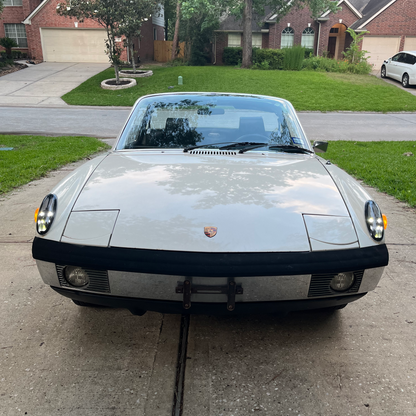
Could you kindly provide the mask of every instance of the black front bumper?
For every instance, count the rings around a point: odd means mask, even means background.
[[[230,252],[226,253],[192,252],[124,248],[112,247],[97,247],[63,243],[36,237],[33,242],[32,251],[34,259],[64,265],[71,265],[100,270],[110,270],[152,274],[186,276],[217,277],[276,276],[282,276],[327,273],[337,273],[344,271],[362,270],[386,266],[389,260],[387,248],[385,244],[362,248],[309,252],[247,252],[238,253]]]
[[[152,311],[164,313],[181,314],[200,314],[219,315],[242,314],[273,313],[283,313],[300,310],[307,310],[328,308],[341,306],[359,299],[367,293],[365,293],[320,299],[294,300],[288,301],[264,302],[237,302],[234,311],[228,311],[225,303],[192,303],[192,308],[188,310],[184,309],[182,302],[153,300],[123,297],[95,294],[60,288],[52,287],[55,291],[64,296],[77,301],[87,303],[94,305],[115,308],[124,308],[136,315],[141,315],[147,311]]]

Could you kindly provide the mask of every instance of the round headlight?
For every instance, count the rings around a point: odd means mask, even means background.
[[[383,216],[379,207],[376,202],[370,200],[366,202],[365,209],[365,215],[367,227],[372,238],[377,241],[381,241],[383,239],[384,235],[385,222]]]
[[[66,280],[69,284],[73,286],[78,287],[86,286],[89,282],[89,277],[86,271],[79,267],[71,266],[66,266],[64,270],[64,276]]]
[[[49,194],[44,198],[35,218],[36,220],[36,224],[37,232],[42,235],[46,234],[50,228],[53,222],[56,213],[57,205],[57,198],[54,194]]]
[[[330,283],[330,287],[335,291],[339,291],[340,292],[348,290],[353,284],[354,282],[354,277],[353,273],[339,273],[332,279]]]

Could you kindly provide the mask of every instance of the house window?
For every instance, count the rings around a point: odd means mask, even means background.
[[[330,33],[338,34],[339,32],[339,28],[334,28],[334,27],[330,29]]]
[[[260,33],[252,33],[252,47],[255,48],[262,48],[262,34]]]
[[[289,48],[293,46],[294,42],[294,29],[290,27],[286,27],[282,32],[281,39],[281,49],[285,48]]]
[[[6,6],[22,6],[22,0],[3,0],[3,5]]]
[[[314,47],[314,41],[315,33],[313,29],[309,27],[303,31],[302,36],[301,42],[301,46],[309,49],[313,49]]]
[[[239,33],[229,33],[228,36],[228,47],[241,47],[241,34]]]
[[[28,44],[27,45],[27,40],[25,26],[24,24],[4,24],[5,30],[5,36],[10,38],[14,40],[18,45],[18,47],[23,48],[27,48]]]
[[[157,28],[153,28],[153,36],[154,40],[157,40]]]

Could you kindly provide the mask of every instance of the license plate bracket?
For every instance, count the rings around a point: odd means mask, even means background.
[[[192,294],[227,294],[227,310],[231,312],[235,310],[235,301],[236,295],[242,295],[244,292],[243,288],[240,284],[236,284],[235,280],[229,280],[227,285],[197,285],[192,283],[191,279],[187,279],[182,282],[177,282],[177,286],[174,291],[179,294],[183,294],[183,305],[184,309],[190,309],[192,304],[191,303],[191,298]]]

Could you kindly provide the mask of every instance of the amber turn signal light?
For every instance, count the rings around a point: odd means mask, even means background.
[[[388,222],[387,218],[383,213],[382,216],[384,225],[384,229],[387,229]]]
[[[39,210],[39,208],[37,208],[34,215],[35,224],[37,221]]]

